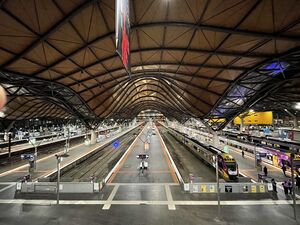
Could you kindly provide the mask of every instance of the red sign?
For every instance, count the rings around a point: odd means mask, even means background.
[[[121,58],[123,64],[129,75],[130,75],[130,26],[129,5],[129,0],[116,0],[116,30],[116,50],[119,55]]]

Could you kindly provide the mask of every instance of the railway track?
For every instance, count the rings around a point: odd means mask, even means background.
[[[189,182],[190,173],[192,175],[198,178],[202,181],[209,182],[207,181],[214,182],[215,180],[215,173],[213,169],[201,160],[200,160],[191,153],[188,149],[188,148],[183,145],[172,136],[168,132],[164,127],[160,126],[159,129],[161,135],[167,146],[170,151],[170,153],[185,182]]]
[[[72,181],[76,182],[81,181],[83,182],[90,181],[92,176],[94,177],[94,181],[97,182],[101,181],[109,172],[113,166],[124,153],[128,148],[135,138],[135,134],[138,132],[138,127],[119,139],[120,145],[118,149],[116,149],[111,145],[101,149],[98,152],[68,171],[62,174],[61,179],[67,181]]]

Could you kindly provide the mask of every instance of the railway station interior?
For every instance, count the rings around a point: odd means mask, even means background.
[[[0,225],[62,225],[100,224],[111,225],[180,225],[184,224],[219,225],[300,225],[300,1],[296,0],[0,0]]]

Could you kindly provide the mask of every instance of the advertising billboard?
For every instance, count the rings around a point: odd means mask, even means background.
[[[125,68],[129,75],[130,75],[130,13],[130,9],[129,0],[116,0],[116,8],[115,17],[116,30],[115,28],[116,36],[116,50],[120,57]]]

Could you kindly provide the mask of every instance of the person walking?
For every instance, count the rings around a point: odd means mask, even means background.
[[[245,158],[244,154],[245,154],[243,150],[242,151],[242,157]]]
[[[282,170],[285,176],[286,176],[286,167],[283,163],[282,168]]]
[[[282,183],[282,187],[283,185],[285,195],[288,195],[289,186],[287,181],[285,181]]]
[[[288,186],[289,194],[293,194],[292,193],[293,188],[291,179],[289,179],[288,182]]]
[[[273,188],[273,192],[277,193],[277,185],[276,187],[277,184],[274,178],[272,178],[271,181]]]
[[[264,172],[264,174],[267,178],[268,172],[268,170],[266,166],[264,166],[263,170]]]

